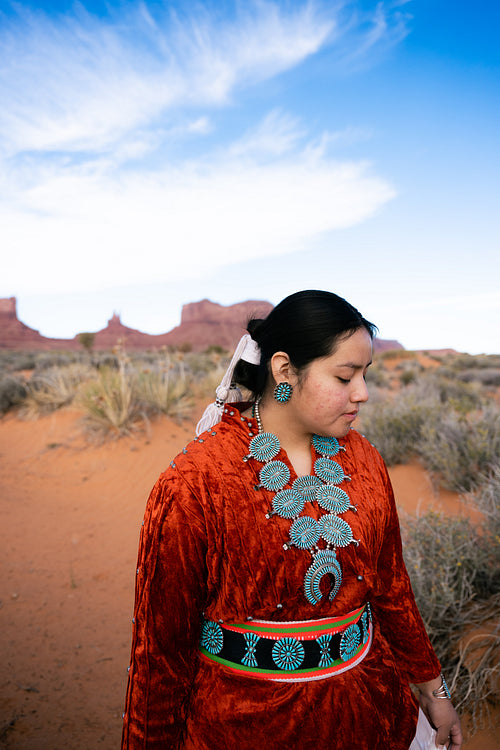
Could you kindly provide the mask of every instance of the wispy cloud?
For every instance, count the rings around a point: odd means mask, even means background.
[[[358,223],[375,212],[395,194],[393,188],[366,164],[334,160],[329,152],[330,144],[343,142],[339,134],[311,133],[301,119],[275,108],[256,122],[255,115],[248,115],[241,133],[222,137],[223,114],[237,102],[241,92],[290,69],[328,45],[344,45],[354,29],[342,27],[336,7],[309,3],[294,5],[260,2],[239,5],[239,10],[223,19],[203,5],[187,17],[153,10],[144,3],[121,6],[121,13],[98,19],[79,7],[77,14],[52,16],[23,9],[4,22],[0,34],[1,65],[0,76],[0,245],[8,250],[10,259],[0,293],[17,294],[21,291],[80,289],[158,279],[185,278],[240,260],[301,250],[322,233]],[[381,19],[383,5],[379,4],[369,35],[357,28],[359,56],[394,33]],[[171,157],[174,145],[183,139],[204,143],[190,155]],[[72,269],[69,258],[81,258],[77,275]]]
[[[0,40],[3,64],[0,76],[0,132],[4,145],[11,153],[21,150],[104,150],[135,128],[157,124],[161,117],[169,121],[168,113],[183,107],[223,105],[238,87],[257,83],[290,68],[318,50],[333,30],[334,21],[320,16],[308,3],[287,14],[273,4],[249,5],[234,18],[221,21],[198,9],[195,16],[182,20],[173,14],[164,13],[156,20],[144,4],[130,6],[124,17],[98,18],[81,9],[78,16],[50,17],[43,13],[20,9],[18,17],[6,22]]]
[[[228,152],[230,156],[235,157],[242,156],[247,158],[254,157],[258,159],[278,156],[291,152],[307,133],[301,126],[297,118],[293,118],[285,113],[274,109],[265,117],[261,123],[245,132],[242,137],[231,145]]]
[[[373,65],[375,61],[382,58],[389,53],[391,49],[403,41],[410,32],[412,17],[411,13],[405,8],[412,0],[390,0],[377,2],[371,10],[362,9],[346,4],[340,16],[340,25],[341,33],[335,56],[338,67],[346,74],[361,70]]]

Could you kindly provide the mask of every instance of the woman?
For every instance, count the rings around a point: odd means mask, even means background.
[[[138,564],[132,652],[122,745],[123,750],[147,748],[254,750],[258,748],[408,750],[415,736],[419,708],[409,683],[417,685],[421,708],[437,731],[436,744],[458,750],[462,744],[460,724],[417,609],[402,556],[399,526],[390,480],[380,455],[352,426],[361,405],[369,399],[364,378],[372,358],[373,325],[346,301],[329,292],[303,291],[284,299],[263,321],[251,320],[213,404],[199,426],[199,437],[189,444],[159,479],[150,496],[143,525]],[[232,403],[233,381],[253,392],[254,403]]]

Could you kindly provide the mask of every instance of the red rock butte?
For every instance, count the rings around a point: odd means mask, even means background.
[[[188,346],[194,351],[203,351],[214,344],[230,351],[244,332],[248,319],[266,317],[273,307],[270,302],[254,300],[246,301],[225,307],[206,299],[201,301],[184,305],[182,309],[180,325],[168,332],[157,335],[151,335],[123,325],[118,314],[113,314],[105,328],[94,333],[93,349],[97,351],[110,350],[120,343],[128,351],[141,351],[158,349],[165,346]],[[0,349],[8,349],[33,351],[66,350],[76,351],[84,349],[77,336],[72,339],[59,339],[43,337],[38,331],[27,326],[18,319],[16,297],[0,299]],[[380,351],[403,348],[399,342],[375,339],[375,350]]]

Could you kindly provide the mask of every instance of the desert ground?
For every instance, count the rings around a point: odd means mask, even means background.
[[[78,412],[66,409],[30,422],[9,414],[0,421],[0,481],[2,569],[1,582],[0,747],[12,750],[113,750],[119,747],[130,643],[137,544],[146,498],[158,475],[195,433],[191,422],[180,425],[165,418],[151,424],[147,432],[97,445],[89,445],[81,434]],[[452,513],[466,512],[457,496],[447,491],[436,494],[427,475],[417,463],[390,469],[399,506],[412,513],[430,506]],[[495,750],[500,744],[493,730],[483,730],[465,743],[466,750]]]

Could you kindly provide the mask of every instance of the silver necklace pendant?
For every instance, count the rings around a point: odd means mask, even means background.
[[[329,593],[329,600],[333,601],[340,588],[342,580],[342,571],[334,550],[329,549],[320,550],[314,555],[314,559],[307,571],[304,580],[304,593],[309,602],[314,605],[318,604],[322,598],[320,584],[323,577],[328,574],[333,578],[333,585]]]

